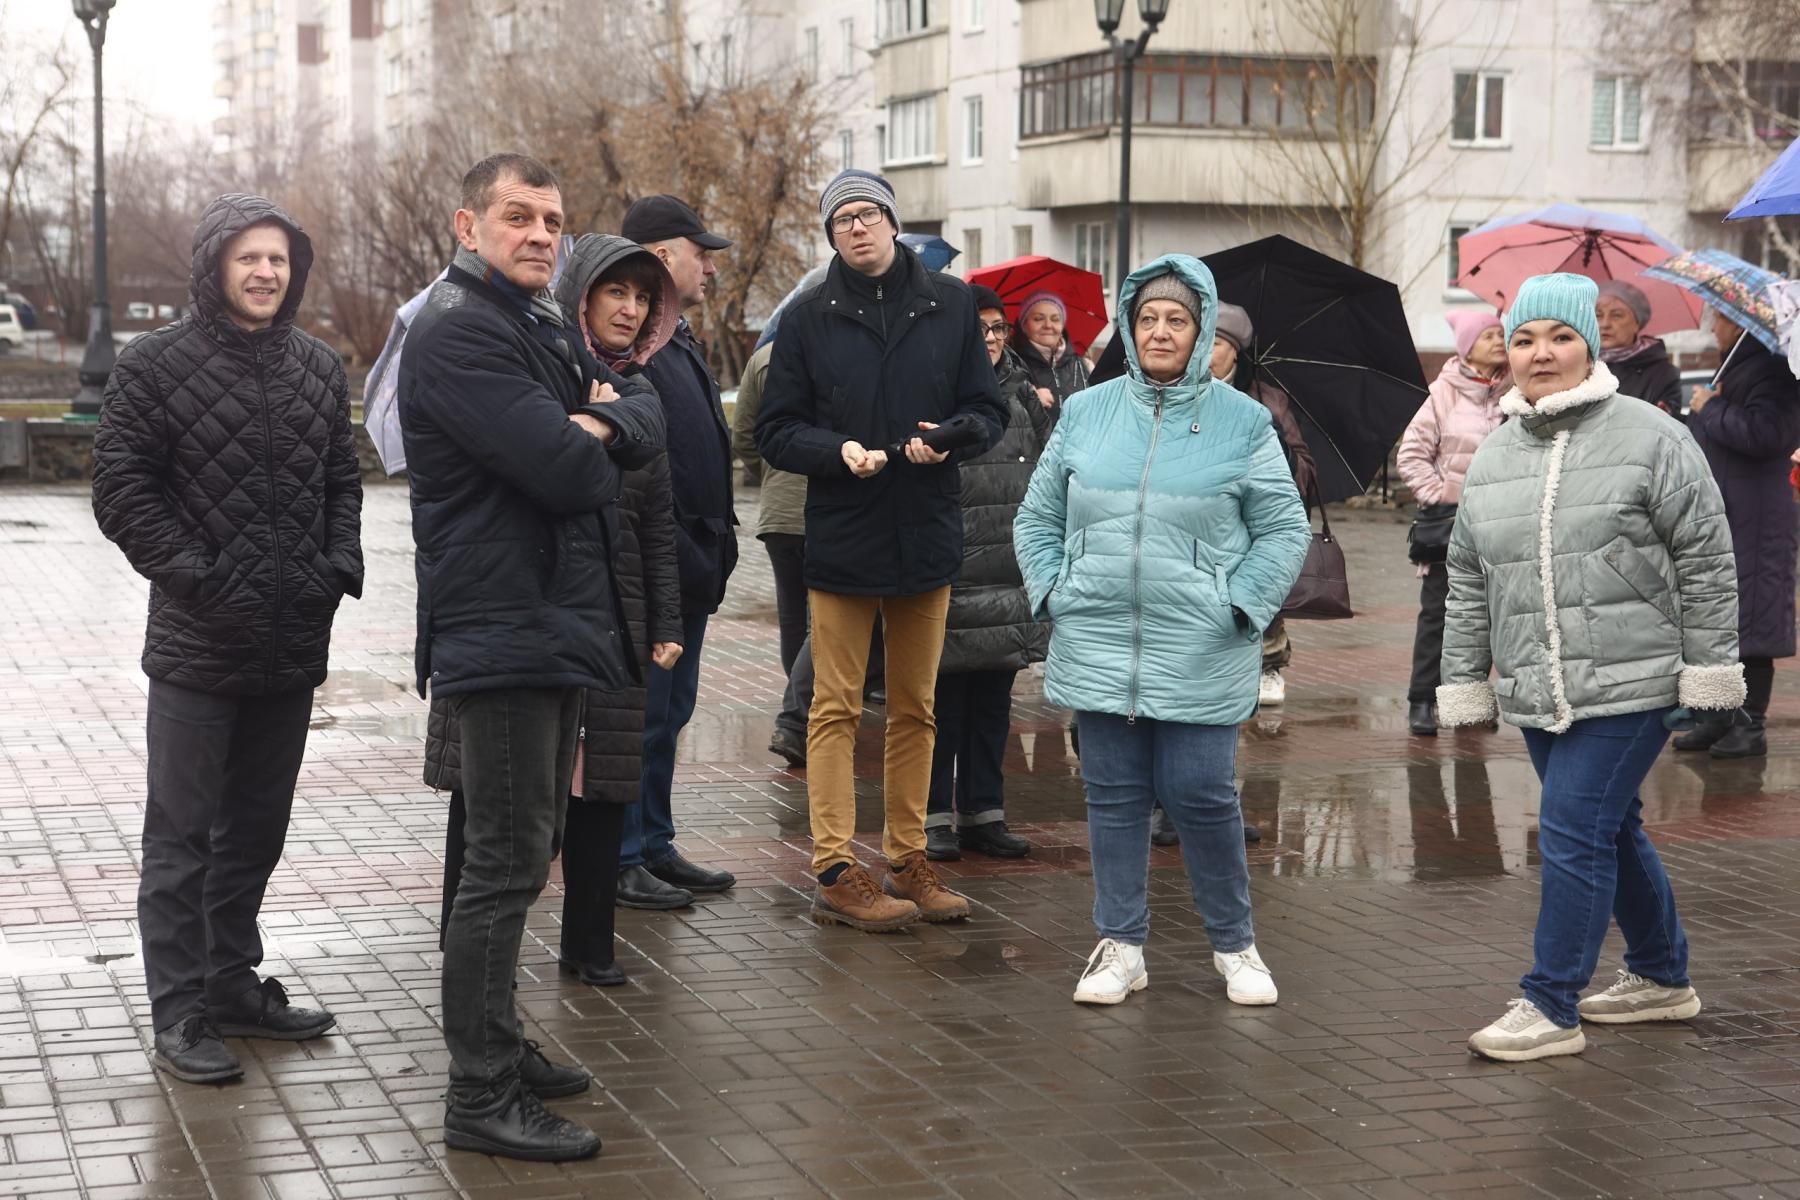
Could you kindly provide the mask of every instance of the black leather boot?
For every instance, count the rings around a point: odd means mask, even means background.
[[[933,861],[959,861],[962,856],[961,844],[954,828],[946,825],[926,827],[926,857]]]
[[[591,1084],[591,1076],[587,1071],[579,1067],[554,1063],[545,1056],[537,1042],[526,1038],[519,1071],[521,1081],[541,1099],[568,1097],[585,1092]]]
[[[1032,845],[1024,838],[1011,832],[1003,820],[962,827],[957,832],[957,838],[962,848],[999,858],[1022,858],[1029,855]]]
[[[241,1064],[225,1045],[218,1029],[207,1014],[197,1013],[184,1019],[168,1029],[155,1033],[152,1057],[153,1065],[181,1080],[192,1083],[219,1083],[239,1078],[243,1073]]]
[[[584,984],[603,987],[621,986],[627,982],[627,976],[616,962],[600,963],[563,957],[558,960],[561,973],[575,976]]]
[[[485,1098],[483,1104],[460,1103],[453,1098],[447,1105],[444,1122],[445,1143],[448,1147],[522,1160],[556,1162],[590,1158],[601,1150],[600,1136],[547,1110],[537,1095],[520,1081],[499,1096]]]
[[[669,885],[649,872],[645,867],[640,865],[623,869],[619,876],[615,900],[616,907],[658,911],[690,907],[694,901],[693,894],[687,890]]]
[[[1767,747],[1763,716],[1741,708],[1732,713],[1729,729],[1710,748],[1710,755],[1716,759],[1733,759],[1767,756]]]
[[[1413,735],[1435,737],[1439,731],[1438,713],[1434,702],[1417,702],[1409,704],[1408,717],[1409,730]]]
[[[329,1012],[296,1006],[289,1003],[285,990],[278,980],[270,976],[228,1005],[211,1007],[210,1014],[224,1036],[265,1038],[279,1040],[304,1040],[319,1036],[335,1024],[335,1017]]]
[[[1733,713],[1708,710],[1697,714],[1695,723],[1692,729],[1673,738],[1672,745],[1678,751],[1696,752],[1709,750],[1731,730]]]
[[[724,892],[736,885],[735,875],[727,871],[706,868],[685,859],[678,851],[661,861],[646,865],[646,870],[656,878],[671,886],[695,894]]]

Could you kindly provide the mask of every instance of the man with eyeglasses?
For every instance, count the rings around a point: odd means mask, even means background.
[[[815,919],[875,932],[968,916],[969,901],[943,887],[927,857],[924,827],[936,730],[934,696],[951,585],[963,564],[963,533],[958,462],[979,455],[1002,436],[1007,418],[969,287],[956,278],[931,272],[902,244],[896,198],[885,178],[848,168],[827,184],[819,208],[836,253],[821,284],[789,302],[766,377],[757,437],[764,459],[776,468],[808,475],[805,570],[812,621],[815,690],[807,730],[808,794],[818,889],[812,910]],[[871,631],[878,614],[885,628],[888,707],[884,767],[886,879],[879,885],[852,853],[855,819],[853,754]],[[935,450],[919,436],[951,423],[973,430],[973,443],[950,451]]]

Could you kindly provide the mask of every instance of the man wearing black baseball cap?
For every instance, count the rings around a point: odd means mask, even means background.
[[[639,804],[627,807],[621,845],[618,903],[626,908],[667,909],[691,905],[694,892],[721,892],[736,884],[732,874],[691,863],[675,849],[672,788],[677,739],[695,709],[703,641],[709,617],[719,606],[737,556],[732,490],[730,436],[717,383],[684,315],[667,345],[646,363],[645,373],[662,400],[669,430],[667,450],[671,471],[685,651],[672,671],[653,666],[648,684]],[[701,305],[715,270],[711,252],[732,246],[730,240],[707,230],[699,214],[681,198],[657,194],[637,200],[625,215],[620,232],[655,253],[674,279],[683,309]]]

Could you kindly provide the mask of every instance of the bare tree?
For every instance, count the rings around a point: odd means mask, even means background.
[[[51,47],[33,44],[13,31],[7,53],[0,57],[0,265],[5,265],[22,188],[37,156],[54,130],[53,116],[69,100],[76,77],[76,59],[65,42]],[[11,29],[7,6],[0,2],[0,29]]]

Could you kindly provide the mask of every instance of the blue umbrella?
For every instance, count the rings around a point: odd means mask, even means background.
[[[1726,220],[1794,214],[1800,214],[1800,139],[1788,147],[1751,187],[1727,215]]]
[[[915,250],[927,270],[938,271],[945,270],[961,251],[937,235],[914,233],[902,233],[897,240]]]

